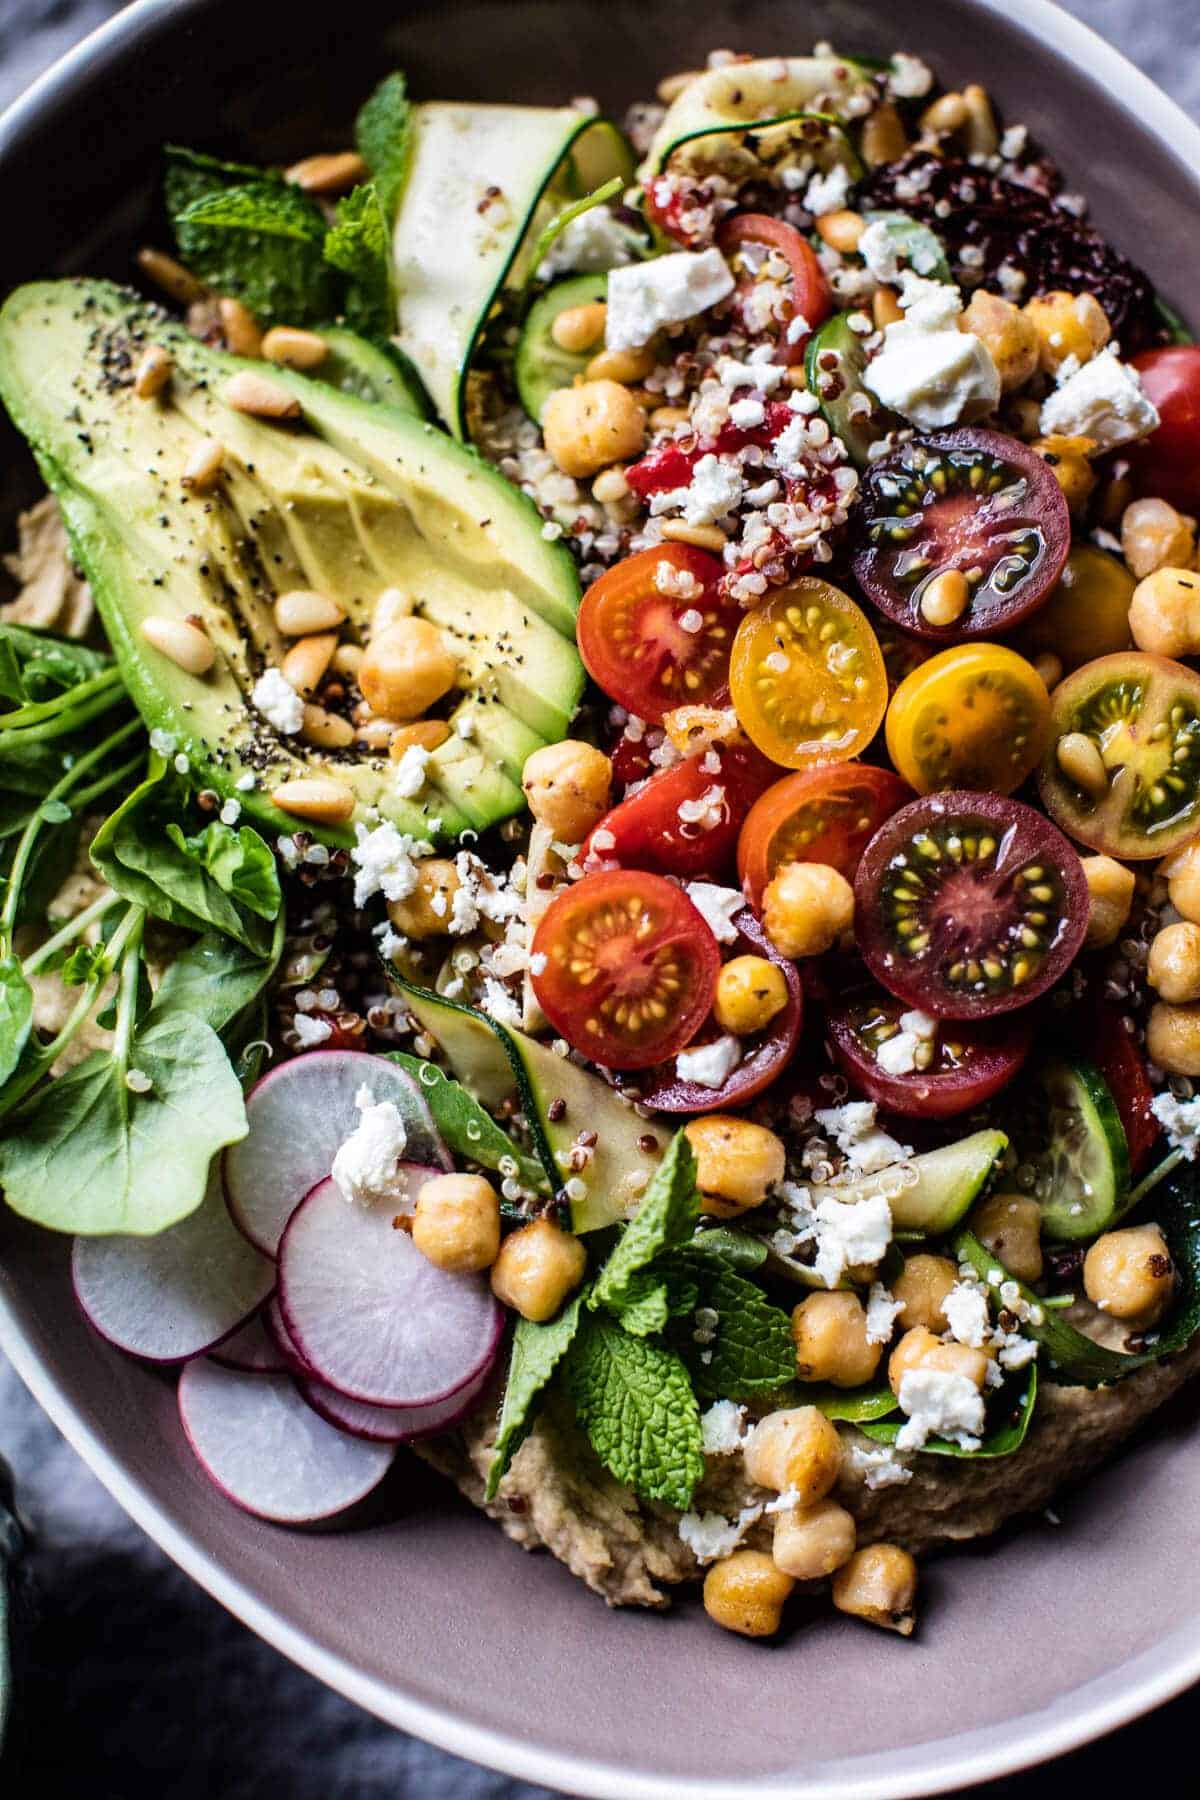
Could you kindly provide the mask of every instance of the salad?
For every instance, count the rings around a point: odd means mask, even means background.
[[[364,103],[350,149],[320,149],[282,170],[167,146],[162,218],[127,287],[85,278],[22,286],[0,310],[0,394],[45,483],[9,560],[17,596],[0,610],[0,1188],[13,1211],[71,1238],[75,1297],[100,1338],[177,1374],[182,1438],[232,1503],[280,1524],[325,1519],[395,1490],[410,1445],[527,1548],[547,1547],[609,1603],[663,1606],[673,1586],[700,1581],[711,1619],[751,1638],[778,1632],[795,1589],[903,1635],[915,1628],[918,1555],[1038,1508],[1103,1457],[1200,1367],[1200,737],[1200,347],[1017,120],[1001,122],[981,85],[943,93],[912,54],[880,63],[818,47],[810,57],[714,54],[614,123],[582,99],[555,108],[412,101],[395,73]]]

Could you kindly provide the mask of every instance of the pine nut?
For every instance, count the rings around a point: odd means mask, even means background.
[[[432,752],[450,738],[450,728],[444,720],[421,720],[394,729],[390,742],[389,752],[393,760],[400,760],[406,750],[415,745]]]
[[[283,676],[297,692],[306,697],[310,697],[326,674],[337,645],[337,636],[331,632],[301,637],[285,655],[280,666]]]
[[[908,147],[907,133],[897,109],[888,101],[876,108],[866,119],[863,126],[860,146],[862,155],[869,167],[876,167],[902,158]]]
[[[369,172],[365,161],[356,151],[316,154],[291,165],[285,172],[285,180],[311,194],[335,195],[347,192],[366,178]]]
[[[716,525],[690,525],[682,521],[665,521],[662,527],[663,537],[708,550],[718,554],[724,550],[727,540],[725,534]]]
[[[389,587],[380,594],[373,608],[371,627],[373,633],[382,632],[399,619],[410,617],[414,613],[415,602],[412,596],[399,588]]]
[[[357,676],[365,653],[362,647],[356,644],[340,644],[334,654],[331,667],[339,674],[354,680]]]
[[[818,216],[815,221],[815,228],[824,243],[843,254],[855,253],[865,227],[865,222],[861,215],[849,209],[840,209]]]
[[[226,296],[219,299],[217,305],[223,334],[228,350],[234,354],[257,359],[262,353],[263,336],[261,328],[252,312],[238,299]]]
[[[687,425],[691,416],[685,408],[669,406],[658,406],[649,415],[649,423],[652,429],[659,431],[672,430],[680,424]]]
[[[959,130],[966,123],[968,116],[968,106],[963,93],[949,92],[935,99],[920,116],[920,124],[924,131],[939,134]]]
[[[355,741],[365,748],[373,750],[389,750],[396,727],[388,720],[372,716],[357,723],[355,731]]]
[[[141,622],[141,634],[150,645],[186,672],[200,677],[212,668],[216,654],[213,644],[202,629],[181,619],[162,616],[150,616]]]
[[[1098,798],[1105,794],[1108,788],[1108,777],[1100,751],[1093,740],[1084,733],[1072,732],[1060,738],[1056,747],[1056,759],[1061,772],[1090,796]]]
[[[946,626],[953,624],[966,609],[970,596],[970,587],[961,571],[950,568],[932,578],[925,587],[920,603],[921,615],[933,626]]]
[[[904,313],[895,290],[890,287],[883,286],[877,289],[872,299],[872,316],[876,328],[881,330],[903,319]]]
[[[1063,674],[1063,665],[1061,660],[1055,653],[1046,651],[1039,654],[1033,660],[1033,667],[1049,692],[1061,681]]]
[[[276,599],[274,611],[276,625],[283,636],[302,637],[315,633],[335,631],[345,622],[346,614],[343,608],[331,599],[319,593],[306,590],[292,590],[282,594]]]
[[[285,389],[252,372],[242,371],[232,377],[225,383],[221,396],[225,403],[235,410],[248,415],[279,420],[299,417],[301,410],[299,401]]]
[[[596,476],[592,484],[592,495],[600,504],[613,504],[627,498],[631,491],[625,476],[625,471],[623,465],[613,465]]]
[[[138,252],[136,261],[143,274],[171,298],[181,305],[188,305],[205,297],[207,290],[202,282],[178,261],[161,251],[146,246]]]
[[[663,104],[669,106],[703,73],[699,71],[685,70],[664,78],[657,85],[656,91],[657,97]]]
[[[558,347],[569,353],[581,353],[590,349],[602,341],[605,332],[607,308],[603,300],[567,308],[556,315],[551,327],[551,337]]]
[[[586,365],[585,376],[588,381],[610,380],[625,385],[641,381],[652,372],[656,362],[655,352],[648,346],[631,350],[602,350]]]
[[[978,84],[971,84],[963,90],[962,98],[967,110],[964,134],[964,141],[968,156],[989,156],[995,154],[999,146],[999,138],[990,99],[985,89]]]
[[[148,399],[157,395],[164,387],[170,378],[173,366],[173,360],[169,352],[159,345],[152,344],[147,347],[138,363],[134,379],[134,391],[139,398]]]
[[[332,824],[345,823],[352,814],[356,804],[354,792],[340,781],[322,777],[302,777],[282,783],[270,795],[272,803],[282,811],[318,823]]]
[[[301,734],[307,742],[321,748],[332,749],[348,748],[354,739],[354,729],[348,720],[317,705],[310,703],[305,705]]]
[[[261,353],[268,362],[297,370],[305,370],[317,367],[328,356],[328,344],[319,334],[291,327],[278,326],[271,329],[262,340]]]
[[[224,447],[217,439],[202,439],[189,454],[183,468],[181,479],[184,486],[199,494],[210,492],[218,481],[224,462]]]

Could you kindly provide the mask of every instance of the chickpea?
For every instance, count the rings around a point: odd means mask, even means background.
[[[697,1183],[701,1191],[703,1211],[723,1218],[762,1204],[770,1188],[782,1180],[785,1170],[785,1150],[781,1139],[769,1129],[733,1116],[721,1114],[692,1119],[684,1129],[697,1160]]]
[[[586,304],[565,308],[554,318],[550,330],[551,337],[558,347],[571,354],[579,354],[591,349],[603,339],[608,309],[603,301],[594,301]]]
[[[1008,393],[1023,387],[1038,370],[1040,341],[1035,322],[1018,307],[982,289],[977,289],[963,315],[960,327],[978,337],[989,351],[1000,375],[1002,392]]]
[[[1165,1238],[1158,1225],[1152,1224],[1106,1232],[1093,1243],[1084,1259],[1084,1289],[1090,1301],[1114,1318],[1136,1324],[1145,1329],[1157,1323],[1171,1302],[1175,1284],[1175,1270]]]
[[[1195,1077],[1200,1076],[1200,1003],[1176,1005],[1159,1001],[1152,1007],[1147,1024],[1146,1047],[1151,1061],[1167,1073]]]
[[[1086,942],[1092,948],[1107,947],[1115,943],[1128,920],[1132,906],[1136,884],[1133,871],[1108,856],[1096,855],[1081,859],[1089,894],[1089,913]]]
[[[851,1389],[872,1380],[882,1353],[882,1344],[868,1341],[866,1313],[858,1296],[849,1290],[814,1292],[791,1312],[791,1329],[796,1352],[796,1378],[803,1382],[820,1381]]]
[[[658,358],[652,345],[645,345],[637,348],[601,350],[588,364],[585,373],[588,381],[611,381],[626,386],[641,382],[652,373]]]
[[[1044,373],[1054,375],[1069,357],[1076,357],[1081,363],[1089,361],[1108,341],[1111,335],[1111,327],[1103,309],[1091,294],[1074,295],[1061,291],[1056,291],[1030,299],[1023,310],[1032,322],[1039,338],[1039,364]]]
[[[749,1637],[769,1637],[779,1630],[783,1606],[794,1586],[793,1579],[777,1567],[770,1555],[752,1550],[737,1550],[711,1567],[705,1577],[703,1595],[705,1611],[714,1622],[724,1628]]]
[[[493,1265],[500,1249],[500,1210],[498,1196],[489,1182],[481,1176],[468,1174],[443,1174],[425,1183],[419,1192],[412,1227],[413,1241],[419,1251],[438,1267],[456,1273],[478,1271]]]
[[[646,427],[645,414],[627,387],[609,379],[588,381],[576,387],[557,389],[549,398],[543,411],[543,432],[546,449],[562,472],[576,478],[591,477],[610,464],[639,457],[644,444]]]
[[[403,898],[388,903],[389,918],[396,931],[417,941],[449,935],[453,914],[453,902],[461,884],[453,861],[441,858],[427,858],[418,863],[416,885],[412,892]]]
[[[831,1499],[826,1499],[809,1508],[797,1508],[777,1515],[773,1538],[772,1557],[777,1568],[795,1580],[814,1581],[830,1575],[847,1561],[854,1552],[856,1541],[855,1519],[846,1509]]]
[[[1168,896],[1171,903],[1184,918],[1194,923],[1200,923],[1200,839],[1176,853],[1161,866],[1161,873],[1166,876],[1168,883]]]
[[[371,637],[358,671],[358,684],[374,715],[404,723],[422,715],[454,685],[458,665],[436,625],[416,616],[398,619]]]
[[[832,1577],[832,1600],[839,1610],[905,1636],[911,1635],[915,1624],[914,1607],[917,1582],[917,1568],[913,1556],[894,1544],[878,1543],[856,1552]]]
[[[1200,653],[1200,575],[1187,568],[1161,567],[1137,583],[1130,603],[1129,622],[1134,641],[1140,650],[1172,658]]]
[[[533,819],[548,826],[561,842],[580,844],[609,808],[612,776],[611,762],[599,749],[582,741],[568,739],[537,750],[526,760],[521,781]]]
[[[714,1001],[714,1014],[723,1031],[745,1036],[761,1030],[788,1004],[789,990],[782,971],[771,959],[754,955],[742,955],[723,965],[718,978]]]
[[[836,1482],[842,1463],[842,1442],[835,1426],[815,1407],[809,1406],[773,1412],[762,1419],[747,1440],[743,1455],[745,1475],[750,1481],[781,1493],[796,1489],[798,1505],[809,1506],[824,1498]]]
[[[492,1268],[491,1285],[496,1297],[529,1321],[541,1323],[551,1319],[582,1279],[586,1266],[586,1252],[581,1240],[544,1217],[515,1230],[504,1239]]]
[[[854,896],[852,886],[838,870],[826,864],[798,862],[783,865],[768,885],[763,896],[763,923],[769,939],[782,956],[797,958],[818,955],[828,951],[851,931],[854,918]]]
[[[924,1327],[918,1326],[906,1332],[890,1355],[888,1366],[888,1380],[893,1392],[898,1396],[904,1375],[919,1369],[933,1370],[962,1375],[982,1392],[985,1384],[989,1359],[982,1350],[958,1343],[943,1343]]]
[[[1120,531],[1123,555],[1130,571],[1140,579],[1164,567],[1186,567],[1192,564],[1196,550],[1194,522],[1179,513],[1164,499],[1147,498],[1135,500],[1126,507],[1121,517]]]
[[[1096,447],[1092,438],[1055,435],[1037,438],[1031,446],[1052,469],[1072,514],[1078,516],[1084,509],[1098,479],[1088,459]]]
[[[907,1332],[916,1327],[927,1328],[931,1333],[948,1330],[948,1321],[944,1311],[944,1299],[959,1280],[957,1265],[948,1257],[921,1253],[907,1258],[902,1272],[892,1281],[891,1288],[894,1299],[902,1303],[902,1309],[898,1316],[898,1323]]]
[[[1200,926],[1190,921],[1181,921],[1166,926],[1155,935],[1150,947],[1147,968],[1147,980],[1163,1000],[1173,1003],[1184,1003],[1200,1000]]]
[[[1018,1280],[1030,1283],[1040,1280],[1043,1270],[1043,1258],[1040,1244],[1041,1208],[1033,1197],[1017,1193],[997,1193],[978,1203],[971,1214],[970,1229],[1004,1268]]]

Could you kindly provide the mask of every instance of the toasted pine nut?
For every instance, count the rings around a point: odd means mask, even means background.
[[[1033,658],[1033,667],[1048,691],[1054,688],[1063,677],[1063,665],[1061,660],[1054,652],[1044,651]]]
[[[603,300],[566,308],[555,316],[550,334],[555,344],[568,353],[583,353],[602,341],[605,331],[607,308]]]
[[[371,716],[360,721],[355,728],[355,741],[366,748],[374,750],[388,750],[396,729],[392,722],[378,717]]]
[[[622,465],[616,464],[598,473],[592,484],[592,496],[602,504],[612,504],[628,497],[631,491],[625,476],[625,471]]]
[[[364,180],[368,173],[366,162],[356,151],[316,154],[291,165],[285,172],[285,180],[309,193],[334,195],[346,192]]]
[[[321,748],[332,749],[349,747],[354,738],[354,729],[348,720],[317,705],[308,702],[305,706],[301,734],[307,742]]]
[[[865,222],[861,215],[850,209],[840,209],[818,216],[815,221],[816,232],[828,246],[844,254],[849,254],[856,251],[865,227]]]
[[[883,286],[877,289],[872,299],[872,316],[877,329],[884,329],[887,325],[899,322],[903,319],[904,313],[895,290],[890,287]]]
[[[337,645],[337,636],[331,632],[302,637],[288,650],[280,665],[282,675],[297,692],[309,698],[325,675]]]
[[[1060,737],[1056,747],[1056,759],[1061,772],[1086,793],[1097,798],[1106,793],[1108,788],[1108,777],[1101,753],[1093,740],[1085,733],[1073,732]]]
[[[673,406],[658,406],[649,415],[649,423],[653,430],[665,430],[672,429],[681,424],[688,425],[690,416],[687,409]]]
[[[399,760],[407,749],[415,745],[431,752],[450,738],[450,728],[444,720],[421,720],[394,729],[390,740],[389,753],[394,760]]]
[[[301,409],[299,401],[286,390],[273,382],[250,371],[241,371],[230,378],[224,385],[221,397],[227,405],[244,414],[272,419],[286,419],[299,417]]]
[[[966,123],[968,116],[968,106],[963,93],[949,92],[935,99],[920,116],[920,123],[924,131],[937,134],[959,130]]]
[[[346,620],[345,610],[333,600],[319,593],[306,590],[291,590],[280,595],[275,602],[274,614],[277,627],[284,636],[302,637],[315,633],[334,631]]]
[[[399,588],[388,587],[378,596],[373,609],[371,627],[373,632],[381,632],[401,618],[411,617],[415,604],[412,596]]]
[[[226,296],[219,299],[217,305],[223,334],[227,348],[234,354],[257,359],[262,353],[263,333],[253,313],[239,300],[233,297]]]
[[[182,484],[199,494],[209,492],[217,484],[224,462],[224,448],[218,440],[209,438],[200,441],[190,453],[185,463],[181,477]]]
[[[907,134],[897,109],[888,101],[876,108],[864,122],[861,138],[861,154],[871,168],[900,159],[908,148]]]
[[[990,156],[998,150],[999,138],[990,99],[985,89],[978,84],[970,84],[963,91],[962,98],[967,110],[964,134],[965,147],[969,156]]]
[[[610,380],[626,385],[643,380],[655,367],[656,357],[654,352],[648,345],[634,350],[602,350],[586,365],[585,376],[588,381]]]
[[[685,70],[666,77],[659,82],[656,89],[657,98],[665,105],[669,106],[701,75],[700,71]]]
[[[261,354],[268,362],[298,370],[305,370],[316,367],[328,356],[328,344],[319,334],[291,327],[277,326],[268,331],[262,341]]]
[[[173,360],[169,352],[160,345],[150,344],[140,358],[134,377],[134,391],[139,398],[148,399],[157,395],[169,380],[173,366]]]
[[[725,533],[715,525],[690,525],[682,521],[665,521],[662,528],[664,538],[712,551],[719,554],[724,550],[727,541]]]
[[[954,623],[966,609],[970,596],[970,587],[963,573],[956,569],[948,569],[933,577],[925,587],[920,603],[921,615],[933,626],[947,626]]]
[[[356,644],[340,644],[334,654],[331,667],[339,674],[353,679],[357,677],[365,652],[361,646]]]
[[[326,824],[344,823],[352,814],[356,805],[354,792],[341,782],[326,777],[302,777],[282,783],[270,794],[271,802],[281,810],[298,817]]]
[[[141,634],[150,645],[186,672],[199,676],[209,672],[215,660],[215,648],[204,631],[182,619],[162,616],[150,616],[141,622]]]
[[[138,252],[136,261],[143,274],[179,304],[188,305],[203,298],[207,292],[204,284],[183,265],[165,253],[147,246]]]

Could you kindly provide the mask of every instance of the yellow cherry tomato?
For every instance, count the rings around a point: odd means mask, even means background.
[[[1022,650],[1032,656],[1047,650],[1059,656],[1066,674],[1097,658],[1132,647],[1128,616],[1135,580],[1119,559],[1091,545],[1080,543],[1073,546],[1059,582],[1044,605],[1023,628],[1018,639]]]
[[[842,761],[860,754],[882,723],[887,699],[887,678],[883,658],[872,627],[862,610],[841,590],[815,577],[801,577],[743,618],[733,644],[729,683],[737,715],[747,735],[768,758],[784,767],[799,769],[819,761]]]
[[[898,686],[886,716],[886,740],[890,756],[901,777],[922,794],[950,788],[1007,794],[1014,791],[1040,763],[1049,738],[1051,706],[1045,685],[1029,662],[1008,648],[983,641],[951,647],[919,666]]]

